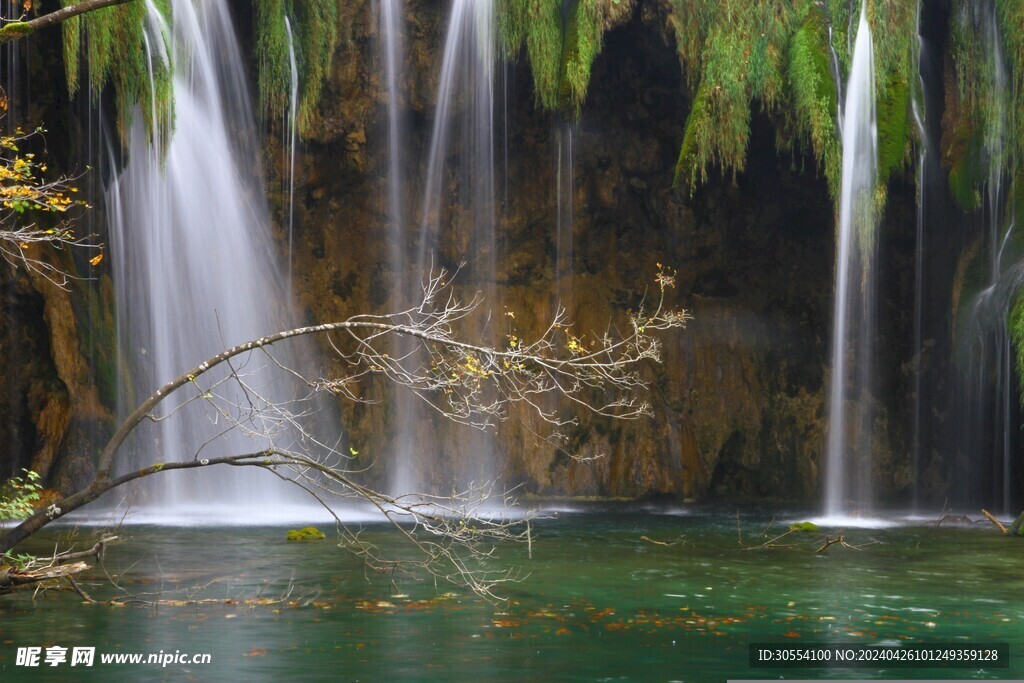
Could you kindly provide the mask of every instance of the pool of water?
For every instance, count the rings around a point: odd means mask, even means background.
[[[990,527],[937,527],[922,522],[885,528],[848,528],[842,532],[849,545],[816,552],[829,529],[785,536],[773,549],[755,549],[774,516],[763,511],[681,510],[602,505],[576,511],[553,512],[533,521],[532,558],[524,544],[500,548],[496,563],[522,569],[522,581],[502,587],[508,602],[492,603],[443,583],[367,572],[362,562],[331,542],[288,543],[280,527],[181,528],[136,525],[118,529],[123,541],[109,549],[103,564],[84,579],[95,598],[111,598],[121,589],[144,600],[118,607],[86,604],[72,591],[0,597],[0,680],[245,680],[448,681],[452,680],[615,681],[724,681],[729,678],[940,679],[1024,679],[1024,581],[1020,565],[1024,542],[999,535]],[[763,669],[748,666],[748,644],[757,643],[1009,643],[1009,669]],[[96,647],[94,666],[17,667],[17,647]],[[210,664],[100,664],[100,653],[159,653],[210,653]],[[399,534],[384,525],[364,524],[365,538],[385,548],[400,545]],[[64,527],[32,541],[40,554],[73,530]],[[786,524],[774,521],[768,535],[783,533]],[[158,598],[178,604],[146,604]],[[206,597],[219,603],[189,603]]]

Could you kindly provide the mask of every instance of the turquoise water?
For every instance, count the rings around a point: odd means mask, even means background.
[[[965,679],[1024,679],[1024,579],[1019,568],[1024,542],[1000,536],[990,527],[953,528],[926,526],[843,530],[847,541],[860,549],[837,546],[816,554],[824,533],[791,534],[778,542],[795,546],[753,551],[772,515],[748,511],[741,516],[742,546],[735,511],[716,510],[684,514],[627,506],[603,507],[533,521],[532,560],[523,545],[500,548],[499,562],[523,569],[523,581],[505,586],[506,603],[491,603],[446,584],[368,573],[360,560],[329,542],[289,544],[282,528],[191,529],[129,526],[118,531],[125,541],[110,548],[103,566],[121,588],[146,600],[221,599],[217,604],[90,606],[72,592],[49,592],[33,601],[28,593],[0,598],[0,680],[246,680],[447,681],[451,680],[724,681],[728,678]],[[1009,642],[1011,662],[1009,669],[769,669],[748,667],[748,644],[752,642],[810,643]],[[95,666],[17,667],[18,646],[96,647]],[[158,653],[210,653],[211,664],[100,664],[99,653]],[[399,543],[398,534],[383,525],[366,525],[365,537],[385,548]],[[95,598],[110,598],[118,593],[102,570],[86,577]],[[776,521],[771,529],[780,534],[786,525]]]

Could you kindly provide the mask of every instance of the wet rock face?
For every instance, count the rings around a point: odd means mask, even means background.
[[[547,495],[678,496],[811,499],[817,495],[831,310],[834,217],[826,186],[806,158],[777,155],[771,121],[756,120],[748,169],[735,178],[716,176],[691,196],[670,186],[690,100],[661,11],[649,6],[610,34],[594,67],[590,93],[574,131],[572,293],[562,295],[576,332],[589,334],[603,330],[651,291],[658,262],[679,269],[671,302],[689,309],[695,318],[686,330],[665,337],[664,363],[645,368],[655,418],[624,423],[582,414],[578,425],[564,431],[564,453],[530,435],[544,426],[526,411],[500,426],[490,448],[497,451],[497,471],[506,481],[523,482],[527,492]],[[383,310],[399,276],[411,280],[418,220],[411,220],[402,245],[408,256],[402,273],[390,257],[385,202],[387,182],[385,87],[375,67],[376,27],[362,3],[353,3],[352,36],[339,49],[318,135],[304,147],[298,216],[297,287],[314,320],[336,319],[362,310]],[[527,63],[521,61],[504,69],[498,135],[498,250],[493,281],[462,281],[469,293],[496,284],[500,309],[514,310],[518,335],[538,334],[551,319],[556,301],[557,121],[534,106]],[[418,219],[444,20],[439,7],[421,4],[408,10],[410,40],[403,116],[411,125],[405,153],[406,214]],[[466,430],[425,414],[415,429],[416,439],[436,483],[474,459],[465,450]],[[387,466],[397,418],[387,400],[377,405],[342,408],[350,437]],[[452,234],[437,259],[447,265],[477,258],[466,235]],[[455,202],[458,178],[445,188]],[[386,388],[367,386],[366,392],[386,396]],[[568,455],[599,458],[581,463]]]
[[[833,281],[834,219],[827,189],[808,158],[776,153],[774,122],[755,116],[748,167],[736,177],[711,172],[711,180],[693,193],[672,189],[672,177],[690,101],[661,3],[641,3],[630,22],[611,31],[593,70],[590,92],[574,130],[571,277],[561,274],[562,298],[577,335],[599,334],[641,304],[660,262],[679,271],[669,303],[689,309],[694,321],[664,339],[664,363],[644,368],[655,417],[623,423],[582,413],[578,424],[564,429],[560,450],[533,435],[548,431],[532,412],[521,411],[486,438],[422,410],[405,430],[430,486],[447,493],[457,472],[476,471],[481,450],[493,453],[489,474],[540,495],[727,497],[813,500],[817,495],[822,457]],[[388,219],[387,95],[378,53],[378,29],[369,0],[340,3],[339,44],[317,119],[297,158],[292,286],[312,322],[408,306],[396,283],[419,281],[416,262],[423,189],[448,5],[427,0],[405,3],[407,49],[400,101],[408,132],[402,146],[406,228],[395,243]],[[0,437],[22,456],[2,461],[5,470],[31,464],[50,468],[57,486],[67,489],[90,477],[89,447],[108,426],[103,368],[85,366],[77,336],[90,326],[61,324],[73,307],[61,295],[43,299],[29,282],[7,292],[0,351],[38,360],[6,373],[0,411]],[[493,312],[514,311],[518,336],[534,336],[545,330],[558,302],[557,120],[535,106],[528,64],[522,59],[501,70],[496,130],[497,237],[493,273],[469,267],[460,281],[465,295],[494,289]],[[361,385],[359,395],[379,403],[339,405],[347,437],[380,484],[390,481],[401,420],[386,384]],[[287,173],[278,135],[269,131],[265,158],[282,255],[287,245]],[[434,262],[446,266],[483,260],[468,233],[450,230]],[[451,224],[469,209],[458,204],[460,178],[453,173],[444,184]]]
[[[22,468],[32,469],[45,476],[53,466],[62,445],[71,414],[69,397],[52,364],[49,332],[40,314],[43,307],[43,300],[25,277],[12,276],[0,290],[3,307],[0,317],[0,357],[4,358],[3,389],[0,396],[0,443],[4,444],[6,456],[0,460],[0,478],[18,474]]]

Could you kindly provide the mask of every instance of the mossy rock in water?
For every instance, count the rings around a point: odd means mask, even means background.
[[[312,526],[297,530],[290,530],[287,535],[288,541],[311,541],[322,540],[326,538],[326,535],[318,529]]]
[[[789,530],[795,532],[815,532],[819,531],[819,526],[811,522],[806,521],[804,522],[795,523],[790,525]]]

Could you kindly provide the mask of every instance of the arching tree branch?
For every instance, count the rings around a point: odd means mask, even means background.
[[[365,378],[380,375],[409,390],[451,420],[484,429],[509,416],[511,406],[526,407],[554,428],[575,421],[540,405],[543,396],[563,397],[574,408],[618,419],[633,419],[652,414],[651,406],[635,395],[647,385],[640,373],[645,360],[660,361],[661,345],[653,333],[684,326],[690,316],[684,311],[663,308],[665,289],[674,286],[674,276],[662,268],[657,275],[658,299],[629,313],[624,332],[610,324],[603,332],[576,334],[560,309],[542,335],[526,340],[514,331],[514,315],[508,315],[506,343],[494,347],[458,340],[456,331],[480,306],[479,298],[464,304],[454,296],[446,272],[432,274],[423,285],[424,298],[418,306],[391,315],[357,315],[343,321],[287,330],[228,348],[160,387],[123,421],[100,453],[96,475],[86,487],[37,512],[0,538],[0,553],[6,552],[51,522],[132,481],[165,471],[221,465],[260,467],[305,490],[330,511],[333,500],[357,498],[377,508],[419,550],[422,561],[412,563],[488,596],[493,586],[511,578],[506,570],[492,576],[485,567],[491,551],[486,544],[521,537],[512,522],[481,518],[474,510],[491,492],[470,491],[443,498],[419,495],[393,497],[364,486],[355,478],[350,456],[306,430],[302,403],[322,394],[362,401],[353,387]],[[240,430],[268,445],[255,452],[205,458],[200,453],[217,444],[216,436],[188,461],[155,464],[115,476],[117,457],[128,437],[142,422],[172,419],[182,406],[164,402],[190,385],[195,392],[186,402],[202,401],[229,425],[225,431]],[[349,373],[333,379],[313,378],[280,364],[270,348],[290,338],[325,334]],[[237,356],[263,355],[308,386],[308,395],[291,402],[275,401],[247,382]],[[373,567],[394,569],[399,563],[383,557],[334,516],[347,545],[367,557]],[[396,338],[415,339],[417,348],[394,355]],[[210,373],[217,367],[228,368],[226,377]],[[241,392],[224,392],[225,385],[241,388]]]

